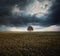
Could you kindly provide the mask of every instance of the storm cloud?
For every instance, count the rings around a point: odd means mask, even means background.
[[[51,8],[52,13],[50,14],[51,20],[53,24],[60,25],[60,0],[56,0],[52,7]]]
[[[30,25],[29,24],[33,25],[37,25],[45,27],[48,27],[54,25],[60,25],[60,0],[1,0],[0,3],[0,27],[3,25],[11,27],[22,27]]]

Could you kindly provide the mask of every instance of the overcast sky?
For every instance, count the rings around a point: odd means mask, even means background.
[[[0,31],[27,31],[27,27],[31,25],[34,29],[34,31],[60,31],[60,0],[0,0]]]

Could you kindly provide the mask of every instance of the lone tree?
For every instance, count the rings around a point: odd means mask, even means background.
[[[28,26],[27,30],[29,31],[33,31],[33,27],[32,26]]]

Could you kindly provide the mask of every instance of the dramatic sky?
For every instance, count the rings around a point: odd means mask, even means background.
[[[34,31],[60,31],[60,0],[0,0],[0,31],[27,31],[27,27],[31,25],[34,29]]]

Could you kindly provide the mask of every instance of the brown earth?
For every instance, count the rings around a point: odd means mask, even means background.
[[[0,56],[60,56],[60,33],[58,32],[0,32]]]

